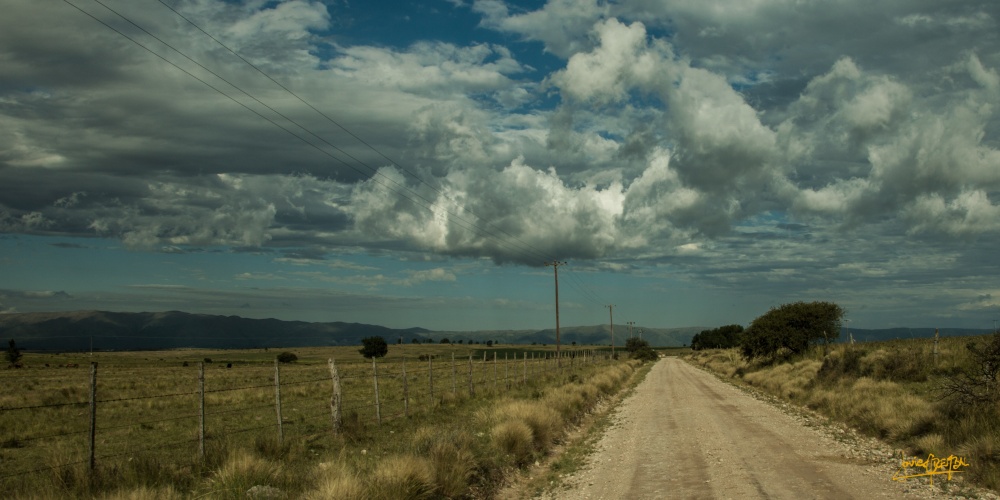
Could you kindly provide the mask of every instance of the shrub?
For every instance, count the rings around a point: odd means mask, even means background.
[[[366,358],[384,357],[388,351],[388,345],[385,340],[385,339],[379,336],[362,338],[362,348],[358,351]]]
[[[972,356],[971,367],[960,370],[955,374],[947,377],[941,388],[944,392],[945,396],[953,399],[963,406],[982,406],[1000,401],[1000,333],[994,333],[989,342],[983,348],[973,342],[968,343],[966,347]]]
[[[5,354],[6,358],[9,363],[15,367],[20,367],[19,362],[22,356],[20,350],[18,349],[14,340],[10,338],[9,342],[9,346]]]
[[[297,361],[298,357],[294,353],[288,352],[283,352],[278,354],[276,358],[279,362],[284,363],[291,363]]]

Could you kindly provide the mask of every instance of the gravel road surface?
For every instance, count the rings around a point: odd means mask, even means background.
[[[857,446],[834,439],[837,432],[809,425],[807,420],[760,400],[677,358],[659,360],[644,380],[613,415],[611,426],[598,443],[587,467],[565,480],[565,487],[546,494],[549,499],[657,499],[690,498],[749,499],[943,498],[918,480],[892,481],[895,465],[891,450],[858,450]]]

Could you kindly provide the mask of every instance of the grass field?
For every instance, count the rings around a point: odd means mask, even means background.
[[[361,357],[356,347],[293,349],[298,361],[280,365],[281,436],[279,440],[275,350],[212,351],[188,350],[148,352],[24,354],[24,368],[1,371],[0,405],[0,490],[17,498],[114,497],[159,498],[245,498],[250,489],[266,497],[272,487],[286,497],[349,498],[401,498],[487,496],[509,473],[543,455],[561,437],[562,429],[603,397],[616,391],[633,370],[633,364],[596,357],[584,347],[566,348],[558,366],[552,356],[554,348],[421,344],[390,346],[390,355],[373,365]],[[335,359],[343,394],[343,426],[334,433],[330,405],[332,385],[328,360]],[[90,470],[91,362],[96,363],[95,468]],[[205,447],[201,454],[201,389],[198,375],[204,365]],[[378,401],[375,396],[375,368],[378,372]]]
[[[981,346],[990,342],[991,335],[975,337],[947,337],[941,339],[935,356],[933,339],[913,339],[834,346],[827,357],[820,346],[805,354],[774,365],[747,362],[735,349],[696,351],[687,356],[689,360],[726,378],[756,387],[783,399],[805,406],[908,451],[913,456],[925,456],[930,453],[940,457],[954,455],[966,457],[970,463],[966,478],[975,484],[995,490],[1000,489],[1000,399],[988,404],[966,405],[947,395],[946,383],[964,371],[976,368],[973,357],[965,345],[974,341]]]

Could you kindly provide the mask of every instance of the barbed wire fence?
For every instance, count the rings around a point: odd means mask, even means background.
[[[522,352],[519,360],[516,351],[483,351],[481,360],[471,352],[464,361],[452,354],[450,359],[435,355],[366,362],[337,363],[332,357],[326,364],[281,364],[276,359],[273,366],[229,365],[221,370],[206,371],[206,362],[199,363],[189,391],[175,385],[183,379],[175,376],[156,379],[156,370],[170,370],[164,367],[115,367],[99,372],[98,363],[92,362],[85,390],[78,383],[41,399],[43,403],[0,407],[0,452],[0,485],[33,474],[61,471],[85,465],[88,474],[104,463],[167,450],[187,449],[204,462],[209,442],[248,435],[275,439],[280,446],[295,433],[301,438],[326,432],[340,435],[348,426],[373,425],[432,411],[447,400],[503,392],[560,375],[578,373],[585,367],[612,361],[607,354],[589,350],[564,352],[558,360],[553,353]],[[149,385],[162,386],[165,391],[154,394],[135,394],[149,389]],[[59,375],[82,372],[62,370]],[[83,391],[89,398],[78,398]]]

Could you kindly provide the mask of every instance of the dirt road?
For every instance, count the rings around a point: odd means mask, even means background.
[[[882,498],[930,498],[930,488],[925,485],[892,481],[893,467],[888,463],[877,464],[847,457],[852,456],[848,447],[768,403],[757,400],[738,389],[676,358],[668,358],[658,362],[644,380],[616,412],[611,427],[601,439],[587,467],[567,480],[568,489],[557,490],[550,498],[600,499],[729,498],[733,499]]]

